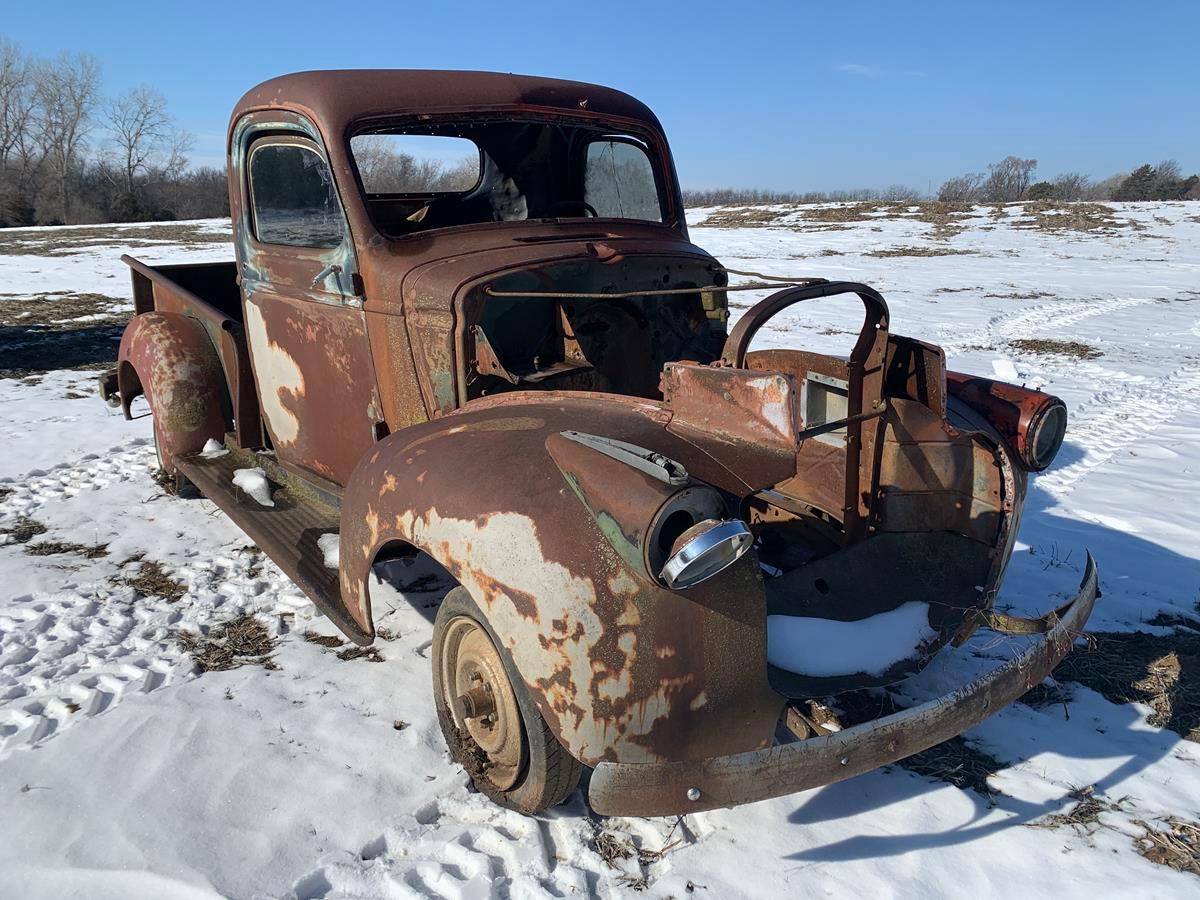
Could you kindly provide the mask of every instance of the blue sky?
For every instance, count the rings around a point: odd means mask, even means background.
[[[104,3],[7,3],[0,32],[39,56],[84,49],[101,60],[107,94],[145,83],[164,92],[177,119],[196,135],[194,157],[199,163],[221,164],[228,111],[245,89],[266,78],[294,70],[345,67],[466,68],[521,72],[604,83],[630,92],[652,106],[668,130],[682,182],[691,187],[735,186],[811,190],[904,183],[922,189],[1012,153],[1038,159],[1042,178],[1073,169],[1100,177],[1164,158],[1177,158],[1187,173],[1200,168],[1200,72],[1196,66],[1200,0],[1169,0],[1160,3],[1084,2],[775,3],[559,2],[312,2]]]

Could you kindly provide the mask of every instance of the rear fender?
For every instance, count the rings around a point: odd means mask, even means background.
[[[150,312],[133,317],[123,334],[118,355],[118,381],[122,408],[127,419],[131,417],[130,405],[137,396],[144,394],[154,415],[154,425],[166,471],[174,472],[172,460],[176,456],[200,451],[208,439],[222,440],[227,424],[225,412],[229,405],[226,385],[218,355],[203,327],[196,320],[176,313]]]
[[[584,428],[676,457],[689,447],[646,413],[614,400],[556,396],[479,406],[398,432],[375,446],[351,476],[343,501],[340,552],[341,594],[350,615],[368,632],[373,631],[369,586],[374,559],[398,543],[424,552],[448,570],[484,611],[551,729],[571,754],[590,766],[603,759],[652,760],[702,758],[718,748],[764,746],[770,741],[783,701],[766,682],[765,600],[754,554],[687,592],[673,592],[651,581],[634,554],[618,552],[611,527],[605,531],[551,453],[563,431]],[[621,509],[648,509],[655,501],[630,499]]]

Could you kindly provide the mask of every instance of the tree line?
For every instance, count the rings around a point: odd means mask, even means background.
[[[1166,160],[1155,166],[1144,164],[1131,173],[1120,173],[1099,181],[1077,172],[1062,173],[1049,180],[1034,181],[1038,161],[1011,155],[988,167],[988,173],[970,173],[949,179],[939,187],[937,199],[944,202],[963,203],[1000,203],[1026,200],[1091,201],[1127,201],[1200,200],[1200,175],[1183,176],[1176,160]]]
[[[0,37],[0,227],[29,225],[194,218],[229,215],[225,171],[188,165],[193,136],[176,124],[162,95],[150,87],[136,87],[118,96],[106,97],[101,92],[101,67],[92,55],[68,52],[49,60],[28,56],[18,44]]]

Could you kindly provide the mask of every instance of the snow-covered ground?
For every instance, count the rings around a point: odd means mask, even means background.
[[[468,789],[465,774],[448,760],[431,702],[428,617],[435,597],[418,578],[379,624],[389,632],[376,657],[338,658],[339,650],[303,639],[336,632],[210,502],[167,496],[155,481],[149,418],[126,422],[94,396],[94,372],[59,370],[0,380],[0,774],[0,893],[7,897],[452,897],[687,896],[1196,896],[1200,880],[1143,859],[1133,840],[1165,816],[1200,820],[1200,745],[1146,723],[1147,707],[1116,704],[1077,684],[1056,705],[1014,705],[966,734],[970,744],[1004,764],[989,780],[990,797],[897,766],[804,794],[676,820],[594,820],[579,797],[535,820],[500,810]],[[1096,630],[1172,633],[1146,623],[1163,612],[1196,623],[1200,583],[1200,204],[1134,204],[1114,206],[1109,228],[1048,230],[1016,206],[934,222],[897,214],[835,217],[807,210],[758,211],[740,224],[725,210],[692,210],[692,238],[734,268],[785,276],[812,275],[865,281],[888,298],[894,331],[943,344],[954,369],[1017,379],[1063,396],[1072,411],[1068,440],[1053,470],[1035,479],[1000,605],[1041,612],[1075,591],[1087,548],[1100,565],[1103,594],[1091,624]],[[70,243],[70,229],[0,232],[0,314],[37,296],[105,295],[131,305],[122,251],[153,261],[229,258],[231,246],[114,227]],[[251,612],[278,638],[272,663],[199,674],[176,639],[180,630],[200,635]],[[765,342],[843,352],[857,323],[853,304],[841,299],[786,312]],[[903,690],[909,701],[932,697],[997,664],[1016,644],[982,637],[963,650],[946,652]],[[1071,792],[1089,787],[1110,806],[1091,827],[1053,824],[1076,804]],[[597,850],[600,831],[648,853],[608,864]],[[174,601],[137,582],[154,563],[185,592]],[[27,551],[53,541],[71,549],[41,556]],[[1065,356],[1045,339],[1086,344]],[[739,311],[762,295],[731,294]],[[216,234],[223,223],[202,223],[195,233]],[[721,228],[702,224],[714,211],[727,221]],[[14,340],[12,323],[0,325],[0,341]],[[32,248],[62,242],[49,256]]]

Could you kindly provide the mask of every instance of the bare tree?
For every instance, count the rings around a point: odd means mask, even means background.
[[[56,60],[39,66],[34,81],[37,123],[51,172],[57,184],[61,217],[66,222],[71,212],[71,178],[86,146],[86,139],[91,127],[91,118],[98,99],[100,68],[95,58],[87,54],[63,54]]]
[[[41,162],[34,131],[35,92],[33,82],[33,66],[17,44],[0,38],[0,223],[32,224],[33,213],[32,202],[36,187],[35,176]]]
[[[982,188],[986,177],[981,173],[970,173],[964,175],[953,177],[942,184],[938,191],[937,198],[940,202],[960,203],[978,202],[982,196]]]
[[[989,166],[989,174],[983,185],[983,197],[987,202],[1002,203],[1022,200],[1029,188],[1037,163],[1036,159],[1024,159],[1011,155],[998,162]]]
[[[131,217],[139,211],[136,183],[139,178],[151,175],[172,176],[184,170],[192,140],[190,134],[177,128],[167,109],[166,98],[157,91],[142,85],[107,103],[104,113],[104,120],[111,137],[112,151],[109,160],[121,179],[124,195],[123,204]]]
[[[1052,197],[1057,200],[1064,201],[1076,201],[1084,199],[1087,195],[1091,186],[1091,181],[1089,177],[1081,173],[1075,172],[1057,174],[1052,183]]]

